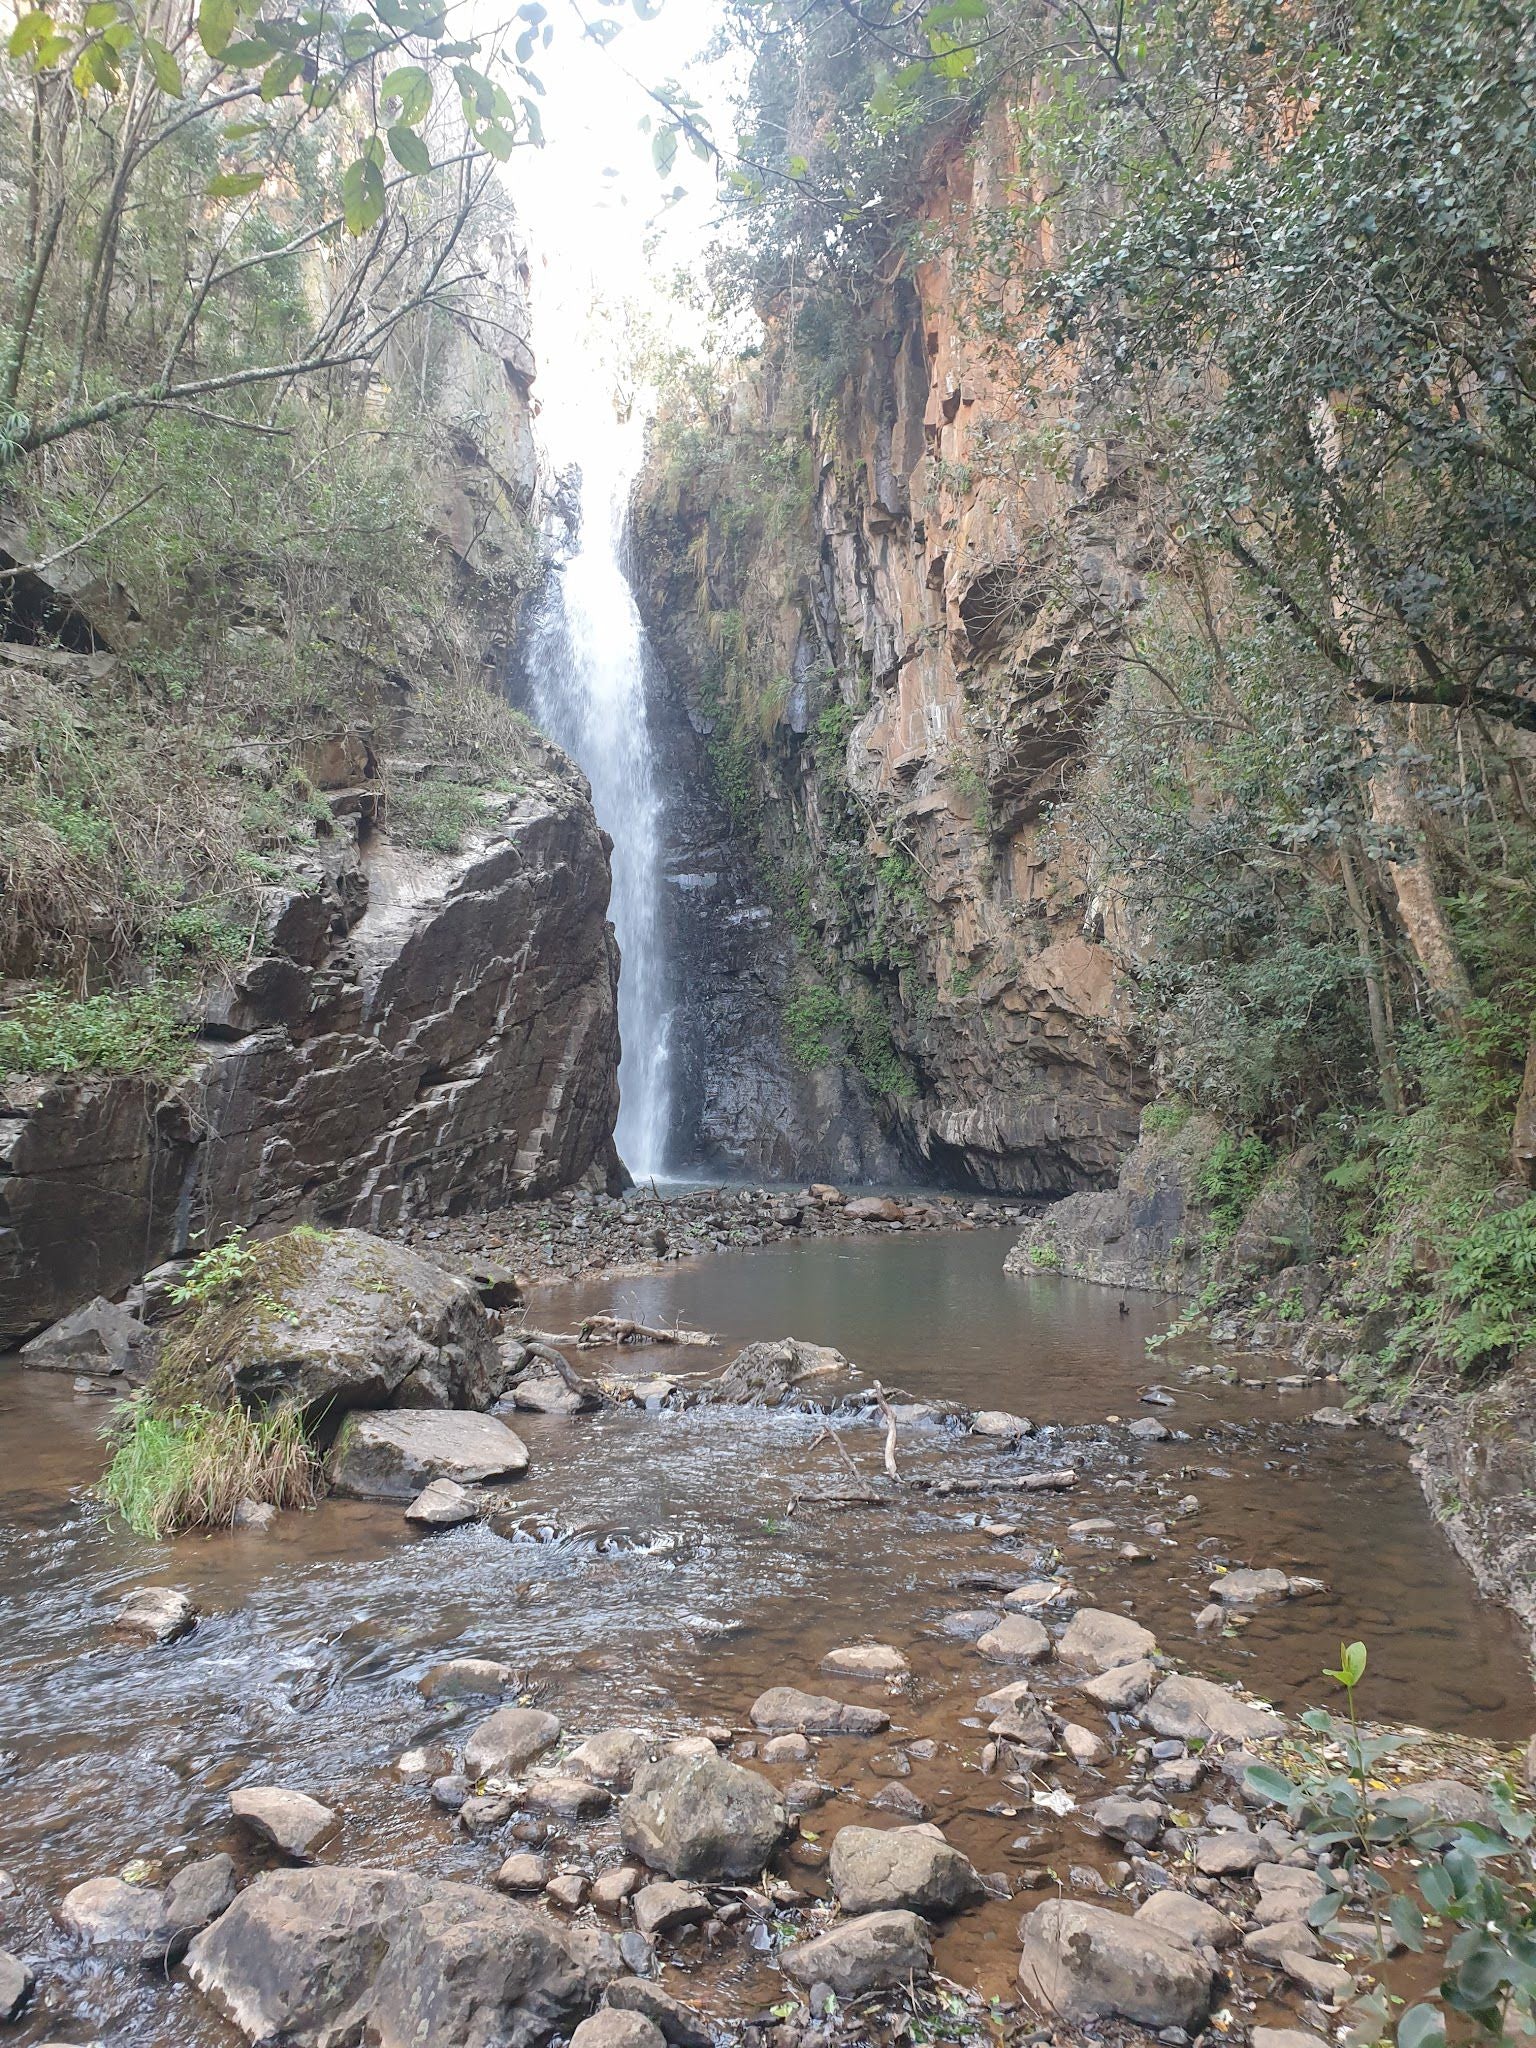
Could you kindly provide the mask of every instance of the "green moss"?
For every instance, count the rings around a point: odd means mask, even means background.
[[[283,1312],[283,1297],[318,1274],[330,1233],[302,1225],[270,1239],[250,1242],[241,1231],[201,1254],[181,1291],[189,1306],[170,1328],[145,1391],[146,1404],[161,1415],[174,1415],[191,1406],[218,1409],[230,1405],[230,1364],[250,1343],[276,1334],[272,1327]]]
[[[842,1055],[854,1023],[847,1004],[837,992],[818,981],[798,987],[786,1002],[784,1013],[785,1034],[791,1058],[804,1071],[814,1071]]]

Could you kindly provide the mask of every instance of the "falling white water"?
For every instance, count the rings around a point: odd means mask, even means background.
[[[542,351],[558,345],[560,369],[548,382],[558,390],[546,399],[545,437],[562,471],[579,471],[579,525],[573,552],[556,566],[529,640],[527,660],[535,721],[575,757],[591,782],[597,819],[614,841],[612,915],[621,952],[619,1010],[622,1051],[616,1144],[625,1163],[638,1180],[662,1172],[666,1164],[668,1105],[666,983],[661,910],[660,805],[646,704],[648,646],[623,561],[627,508],[643,430],[640,420],[620,416],[610,370],[583,347],[587,334],[540,334]],[[573,364],[585,358],[586,376],[571,376]]]

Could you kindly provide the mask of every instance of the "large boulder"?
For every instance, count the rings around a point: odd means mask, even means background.
[[[619,1813],[624,1849],[671,1877],[707,1881],[744,1881],[757,1879],[790,1829],[785,1810],[773,1785],[766,1779],[714,1755],[668,1755],[641,1767]]]
[[[757,1342],[742,1349],[720,1375],[700,1388],[701,1397],[716,1403],[776,1408],[809,1382],[816,1382],[818,1394],[848,1391],[858,1377],[841,1352],[795,1338]]]
[[[759,1731],[771,1735],[784,1733],[866,1735],[878,1733],[889,1727],[889,1715],[877,1709],[840,1702],[828,1696],[809,1694],[791,1686],[773,1687],[759,1696],[750,1710],[752,1722]]]
[[[23,1361],[29,1366],[52,1370],[139,1378],[141,1366],[147,1363],[146,1327],[130,1309],[98,1296],[50,1326],[20,1348]]]
[[[491,1891],[394,1872],[343,1867],[274,1873],[256,1878],[217,1921],[193,1941],[186,1957],[192,1982],[254,2044],[280,2040],[290,2048],[332,2048],[364,2038],[375,2048],[533,2048],[571,2030],[617,1973],[618,1957],[607,1937],[559,1924]]]
[[[1117,2016],[1149,2029],[1178,2027],[1192,2033],[1210,2010],[1214,1979],[1212,1963],[1185,1940],[1164,1929],[1103,1908],[1068,1899],[1055,1899],[1027,1913],[1020,1929],[1023,1949],[1018,1975],[1024,1992],[1053,2020],[1079,2024]]]
[[[251,1258],[234,1284],[173,1325],[151,1381],[151,1393],[166,1404],[191,1398],[226,1399],[231,1392],[249,1407],[293,1406],[313,1421],[340,1410],[386,1406],[444,1409],[488,1407],[500,1389],[500,1356],[492,1322],[471,1282],[445,1273],[405,1246],[352,1229],[319,1231],[302,1226],[250,1247]]]
[[[1057,1658],[1072,1668],[1101,1673],[1151,1657],[1157,1649],[1154,1633],[1129,1617],[1106,1610],[1082,1608],[1073,1617],[1057,1643]]]
[[[842,1999],[852,1999],[878,1989],[896,1988],[928,1973],[932,1959],[932,1940],[926,1922],[910,1911],[894,1910],[867,1914],[844,1921],[819,1936],[782,1951],[780,1961],[784,1973],[805,1990],[824,1982]]]
[[[840,1907],[849,1915],[901,1907],[933,1917],[956,1912],[980,1899],[985,1891],[970,1860],[945,1840],[935,1827],[917,1826],[882,1829],[848,1826],[839,1829],[831,1848],[829,1871],[832,1888]]]
[[[432,1480],[446,1479],[465,1485],[511,1480],[527,1470],[530,1457],[521,1439],[494,1416],[470,1411],[426,1409],[393,1409],[350,1414],[345,1420],[333,1450],[330,1469],[333,1492],[355,1498],[413,1501]]]

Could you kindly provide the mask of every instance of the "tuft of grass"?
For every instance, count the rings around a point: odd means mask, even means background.
[[[160,1539],[196,1527],[231,1527],[239,1504],[251,1499],[282,1508],[312,1506],[318,1494],[316,1457],[301,1417],[287,1408],[253,1416],[237,1406],[217,1411],[198,1404],[167,1415],[140,1401],[107,1430],[112,1457],[97,1490],[97,1495],[141,1537]]]

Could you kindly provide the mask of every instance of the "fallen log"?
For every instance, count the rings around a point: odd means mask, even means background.
[[[689,1347],[711,1347],[717,1341],[714,1334],[675,1327],[670,1329],[646,1325],[630,1319],[604,1314],[595,1314],[584,1319],[573,1341],[578,1348],[592,1348],[603,1345],[648,1344]]]

